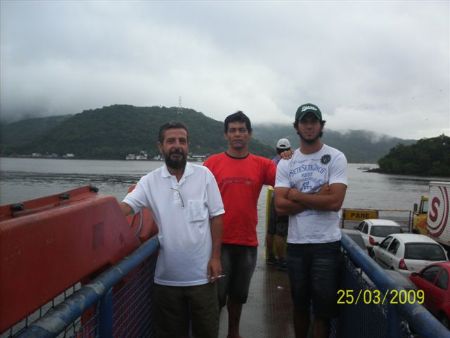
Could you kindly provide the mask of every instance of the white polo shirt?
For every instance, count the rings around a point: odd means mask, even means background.
[[[219,189],[213,175],[207,167],[187,163],[182,178],[178,182],[175,176],[171,175],[165,165],[149,173],[141,178],[132,192],[127,195],[123,201],[131,207],[136,214],[142,207],[147,207],[152,210],[155,221],[159,229],[158,237],[160,244],[160,249],[155,272],[155,282],[162,285],[177,286],[185,286],[200,285],[208,283],[207,272],[207,264],[211,256],[212,244],[210,226],[210,218],[225,213]]]

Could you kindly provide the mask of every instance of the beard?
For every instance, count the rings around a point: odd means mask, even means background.
[[[181,169],[185,167],[187,160],[186,154],[185,154],[180,150],[173,150],[168,153],[164,153],[164,157],[167,167],[174,169]],[[175,155],[173,154],[181,155],[181,158],[177,158],[175,159],[171,158],[171,155]]]
[[[298,130],[297,133],[302,141],[308,144],[313,144],[319,139],[322,137],[323,133],[321,130],[318,134],[311,138],[305,138]]]

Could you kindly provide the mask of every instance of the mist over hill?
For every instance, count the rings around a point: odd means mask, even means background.
[[[342,151],[346,155],[348,162],[355,163],[376,163],[382,157],[389,152],[389,150],[399,144],[409,145],[415,143],[415,140],[406,140],[378,134],[369,131],[361,130],[350,130],[346,132],[339,132],[328,129],[325,125],[322,141],[327,144]],[[288,138],[293,148],[298,148],[299,144],[299,137],[291,124],[287,125],[269,125],[263,124],[254,126],[254,137],[269,145],[275,146],[278,139],[283,138]]]
[[[0,156],[25,156],[34,153],[63,155],[72,152],[76,158],[101,159],[124,159],[128,153],[137,153],[144,149],[151,157],[159,154],[156,143],[159,128],[162,124],[171,120],[180,120],[188,126],[190,134],[190,152],[194,154],[208,154],[224,151],[226,147],[226,142],[223,137],[223,122],[215,120],[192,109],[173,107],[137,107],[129,105],[113,105],[85,111],[78,114],[27,119],[11,123],[0,123]],[[345,153],[349,162],[356,163],[375,163],[392,148],[399,144],[407,145],[416,142],[412,140],[404,140],[361,130],[354,130],[344,133],[334,131],[325,127],[323,141]],[[292,125],[268,125],[254,124],[253,129],[253,138],[250,146],[251,152],[271,158],[274,154],[276,141],[284,136],[289,139],[294,148],[298,147],[299,140]]]

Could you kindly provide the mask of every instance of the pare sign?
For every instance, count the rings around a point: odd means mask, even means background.
[[[433,237],[438,237],[442,234],[446,227],[448,223],[449,219],[449,192],[446,186],[432,186],[430,191],[429,210],[427,220],[427,225],[428,231]]]
[[[349,220],[358,221],[366,219],[374,219],[378,218],[378,212],[377,210],[365,209],[344,209],[344,211],[343,216],[344,220]]]

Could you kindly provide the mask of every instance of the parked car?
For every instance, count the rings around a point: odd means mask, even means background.
[[[401,225],[394,221],[385,219],[366,219],[354,228],[361,232],[365,245],[368,251],[370,256],[373,256],[373,246],[380,243],[387,236],[391,234],[398,233],[402,233]]]
[[[435,263],[430,265],[423,269],[418,273],[412,273],[409,278],[417,287],[419,289],[423,290],[425,294],[424,301],[424,306],[440,320],[445,327],[449,328],[450,308],[450,262],[445,262],[441,263]]]
[[[373,247],[375,260],[383,267],[389,269],[396,270],[405,275],[408,275],[412,272],[418,272],[425,267],[432,263],[448,260],[446,252],[442,246],[432,239],[424,235],[416,234],[404,233],[402,234],[393,234],[388,236],[378,245]]]
[[[396,284],[398,286],[402,287],[407,290],[416,290],[417,288],[415,284],[407,277],[396,271],[392,270],[385,270],[386,274],[390,276]],[[352,229],[341,229],[342,233],[347,234],[367,255],[366,247],[360,232],[356,230]],[[373,288],[376,288],[376,286],[373,282],[364,272],[360,271],[363,278],[368,285]],[[361,268],[356,268],[359,269]]]

